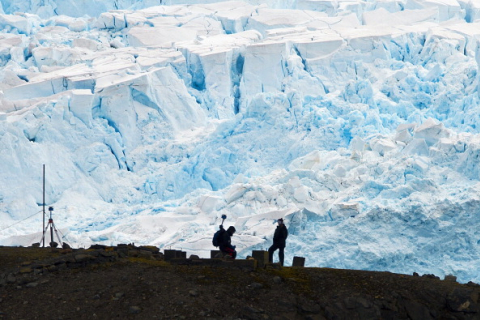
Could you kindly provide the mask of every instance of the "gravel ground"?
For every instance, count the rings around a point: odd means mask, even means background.
[[[73,264],[69,267],[50,268],[51,259],[66,254],[60,250],[41,248],[22,248],[0,247],[0,319],[349,319],[408,319],[412,320],[445,319],[480,319],[479,286],[475,284],[459,284],[452,280],[440,280],[432,275],[423,277],[382,272],[374,272],[320,268],[308,268],[271,266],[254,270],[228,262],[212,265],[172,263],[152,258],[128,256],[80,264]],[[107,256],[102,250],[96,250],[98,257]],[[32,272],[32,264],[37,266]]]

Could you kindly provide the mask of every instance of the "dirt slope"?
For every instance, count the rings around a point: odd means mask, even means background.
[[[123,246],[119,247],[99,247],[89,250],[62,250],[46,248],[22,248],[0,247],[0,319],[343,319],[347,320],[362,319],[480,319],[479,286],[475,284],[459,284],[454,281],[441,280],[433,276],[413,276],[388,273],[320,268],[309,268],[269,266],[265,268],[254,268],[252,261],[237,261],[176,259],[165,263],[163,255],[152,247]]]

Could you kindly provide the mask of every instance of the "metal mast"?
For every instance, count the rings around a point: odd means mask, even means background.
[[[45,164],[43,164],[43,226],[42,230],[45,230],[45,218],[46,214],[45,209]],[[43,238],[43,247],[45,247],[45,238]]]

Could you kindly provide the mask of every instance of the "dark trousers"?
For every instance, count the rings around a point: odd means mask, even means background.
[[[283,267],[284,263],[284,248],[286,247],[280,246],[279,246],[274,243],[268,250],[269,256],[269,262],[272,263],[273,261],[273,253],[278,249],[279,249],[279,253],[278,254],[280,262],[280,263]]]

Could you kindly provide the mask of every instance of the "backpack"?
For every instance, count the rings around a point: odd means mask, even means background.
[[[219,230],[215,232],[215,233],[213,237],[212,242],[213,246],[217,247],[221,245],[223,233],[225,232],[225,230],[222,225],[221,225]]]

